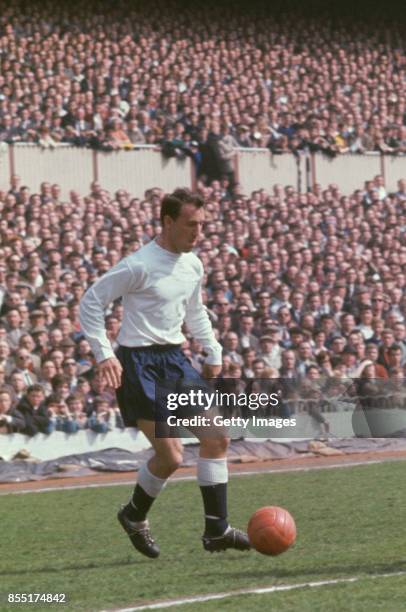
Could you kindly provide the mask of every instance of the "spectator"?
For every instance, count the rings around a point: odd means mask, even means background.
[[[329,352],[325,350],[321,350],[316,356],[316,362],[319,368],[320,375],[328,377],[332,377],[334,374],[332,362]]]
[[[9,377],[13,400],[13,405],[15,405],[22,399],[27,388],[27,386],[21,373],[17,371],[13,371]]]
[[[16,349],[19,341],[24,332],[21,326],[21,316],[17,309],[11,308],[7,313],[6,318],[8,327],[7,340],[9,344],[12,349]]]
[[[315,363],[310,342],[302,341],[299,346],[297,351],[298,355],[298,358],[296,366],[297,371],[300,376],[308,376],[310,372],[310,374],[314,374],[314,370],[310,369],[315,366],[318,371],[317,365]]]
[[[70,392],[73,393],[76,389],[78,382],[78,377],[77,375],[78,371],[78,367],[76,362],[73,357],[71,358],[67,358],[62,365],[65,378],[66,377]]]
[[[250,348],[257,350],[259,347],[259,342],[257,337],[253,334],[254,326],[254,319],[252,315],[247,313],[240,316],[239,333],[239,343],[241,349]]]
[[[243,360],[241,355],[238,351],[238,335],[234,332],[229,331],[224,338],[224,355],[229,356],[232,362],[237,364],[241,366],[243,365]]]
[[[21,374],[22,377],[26,386],[30,386],[37,382],[37,376],[33,373],[32,368],[33,370],[32,358],[30,354],[27,350],[23,349],[17,349],[15,359],[16,362],[14,372]]]
[[[400,345],[394,343],[389,347],[388,352],[388,371],[390,376],[393,371],[397,371],[402,368],[401,361],[402,363],[402,351]]]
[[[281,360],[282,364],[279,370],[280,376],[287,379],[296,378],[298,374],[296,367],[296,357],[294,352],[290,350],[284,350],[281,356]]]
[[[56,429],[65,433],[70,434],[75,433],[86,426],[87,422],[87,417],[84,411],[84,404],[83,400],[80,396],[72,395],[68,396],[65,401],[57,400],[59,399],[55,396],[50,396],[49,401],[52,401],[52,409],[55,421]]]
[[[11,373],[15,366],[13,359],[10,358],[11,351],[10,346],[7,341],[0,341],[0,367],[4,369],[4,374],[7,378]]]
[[[41,358],[34,352],[36,347],[35,342],[33,338],[30,334],[26,333],[20,339],[17,354],[21,351],[27,351],[29,355],[32,365],[32,370],[37,377],[40,371],[41,363]]]
[[[97,396],[94,399],[88,421],[89,428],[96,433],[106,433],[111,430],[112,430],[115,425],[115,412],[113,408],[111,408],[108,401],[102,397]]]
[[[372,309],[369,305],[364,305],[360,310],[360,322],[358,328],[361,332],[363,336],[366,341],[370,340],[374,336],[374,331],[372,327],[373,315]]]
[[[67,398],[70,394],[70,381],[69,377],[64,374],[57,374],[51,379],[52,389],[52,393],[55,398],[58,402],[65,402]]]
[[[372,343],[368,343],[366,347],[365,355],[366,359],[371,362],[374,366],[374,370],[375,374],[378,378],[384,379],[388,379],[388,372],[386,368],[382,365],[378,363],[379,352],[376,344]]]
[[[123,124],[120,118],[116,118],[112,120],[111,127],[108,131],[107,139],[106,144],[114,149],[119,148],[131,148],[132,144],[127,133],[123,128]]]
[[[25,424],[24,415],[17,409],[12,407],[12,398],[10,392],[4,388],[0,388],[0,433],[13,433],[23,431]]]
[[[263,335],[260,339],[260,344],[259,357],[264,361],[266,368],[273,368],[277,370],[281,367],[281,358],[282,352],[281,348],[272,335]]]
[[[230,190],[232,191],[235,183],[234,166],[234,160],[236,153],[235,149],[238,147],[238,143],[233,136],[232,136],[228,125],[224,123],[221,133],[221,138],[219,139],[218,146],[221,178],[225,178],[228,182]]]
[[[17,405],[17,410],[23,415],[24,421],[24,427],[22,431],[25,435],[33,436],[38,433],[42,433],[47,434],[51,433],[53,429],[44,400],[45,398],[43,390],[41,386],[37,384],[28,386],[26,393]]]
[[[90,391],[86,395],[86,412],[89,417],[94,411],[94,402],[96,398],[105,400],[110,408],[115,405],[115,395],[113,391],[107,385],[104,379],[100,374],[101,373],[95,372],[97,373],[92,373],[92,377],[90,381]],[[78,385],[79,387],[79,380]]]
[[[43,389],[46,396],[48,397],[52,392],[52,379],[56,376],[57,372],[56,366],[52,360],[46,359],[43,363],[41,369],[40,377],[38,381],[38,385],[39,383]]]
[[[256,351],[252,348],[247,347],[242,349],[243,366],[242,369],[242,376],[246,378],[254,378],[254,373],[253,364],[256,358]]]

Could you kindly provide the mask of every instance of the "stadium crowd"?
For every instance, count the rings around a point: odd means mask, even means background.
[[[193,3],[165,0],[149,3],[107,2],[96,0],[54,3],[49,0],[0,2],[0,142],[35,142],[49,148],[60,142],[109,149],[145,144],[161,145],[166,155],[192,155],[202,174],[217,178],[210,170],[213,152],[228,166],[235,146],[268,147],[275,153],[311,148],[333,156],[341,152],[379,151],[394,154],[406,152],[406,136],[404,24],[401,18],[389,23],[386,7],[382,18],[371,4],[362,16],[333,14],[333,8],[320,5],[315,12],[307,2],[290,10],[288,2],[259,3],[241,7],[236,3]]]
[[[297,193],[293,187],[275,184],[272,194],[261,189],[245,196],[237,184],[231,195],[226,181],[197,186],[207,202],[207,221],[197,251],[208,275],[203,297],[217,334],[224,348],[223,378],[292,378],[341,380],[349,378],[399,380],[405,376],[406,352],[406,180],[400,180],[396,193],[386,193],[382,177],[378,175],[348,197],[341,194],[337,184],[323,190],[317,184],[310,193]],[[112,195],[95,182],[86,196],[71,192],[69,201],[61,199],[59,185],[43,182],[37,192],[31,192],[14,174],[9,190],[0,191],[0,431],[50,432],[55,429],[72,433],[87,426],[101,433],[122,425],[113,392],[94,370],[94,359],[87,341],[82,337],[78,317],[79,300],[88,286],[123,257],[142,246],[160,233],[159,213],[162,190],[154,188],[146,192],[143,199],[133,198],[122,188]],[[109,337],[114,347],[122,315],[120,302],[112,304],[105,317]],[[200,343],[188,335],[184,350],[198,370],[204,357]]]
[[[206,3],[200,6],[179,0],[138,3],[73,0],[69,3],[0,0],[0,143],[33,142],[49,148],[61,143],[111,150],[144,144],[159,145],[166,156],[191,156],[198,168],[199,190],[207,202],[207,223],[197,251],[208,273],[204,299],[217,334],[224,348],[223,378],[329,380],[361,377],[370,387],[376,379],[398,382],[406,374],[406,180],[400,180],[397,193],[387,193],[382,175],[368,181],[347,198],[335,184],[324,190],[317,184],[310,193],[297,193],[292,186],[275,185],[272,194],[261,189],[244,195],[233,174],[233,157],[236,146],[267,147],[274,153],[322,150],[327,155],[373,151],[393,154],[406,153],[404,21],[380,19],[373,7],[360,17],[297,5],[289,11],[290,2],[254,3],[241,9],[237,3]],[[44,182],[33,192],[14,174],[10,187],[0,191],[0,432],[49,433],[57,429],[71,434],[85,427],[101,433],[122,425],[114,394],[94,370],[94,358],[78,324],[79,300],[89,285],[122,258],[158,235],[161,189],[151,188],[141,200],[121,189],[112,194],[95,182],[87,195],[71,192],[69,201],[61,198],[60,186]],[[112,304],[106,318],[109,337],[114,345],[122,315],[121,303]],[[198,370],[204,358],[199,341],[188,336],[184,349]]]

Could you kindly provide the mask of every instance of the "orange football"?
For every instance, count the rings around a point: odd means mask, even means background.
[[[269,506],[258,509],[250,518],[247,530],[248,535],[251,545],[259,552],[266,555],[278,555],[285,551],[295,542],[296,536],[296,527],[295,522],[292,516],[286,509],[276,506]]]

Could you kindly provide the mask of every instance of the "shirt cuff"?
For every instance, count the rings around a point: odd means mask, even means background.
[[[93,350],[96,361],[99,363],[105,360],[116,356],[112,348],[106,347],[100,347],[96,350]]]
[[[222,364],[222,349],[221,345],[219,345],[215,347],[211,347],[210,349],[205,348],[207,355],[207,356],[204,363],[208,365],[214,365],[221,366]]]

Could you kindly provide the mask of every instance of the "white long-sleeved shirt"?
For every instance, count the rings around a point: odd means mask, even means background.
[[[203,265],[194,253],[175,254],[159,246],[155,240],[151,242],[124,259],[106,273],[91,286],[81,300],[80,309],[80,321],[82,329],[98,362],[115,355],[105,329],[104,313],[108,305],[117,298],[122,297],[124,311],[122,325],[117,339],[120,345],[131,347],[138,347],[167,344],[182,344],[185,338],[181,330],[184,321],[195,338],[202,343],[203,348],[207,354],[206,363],[213,365],[221,365],[222,348],[215,338],[211,324],[201,298],[201,286],[203,275]]]

